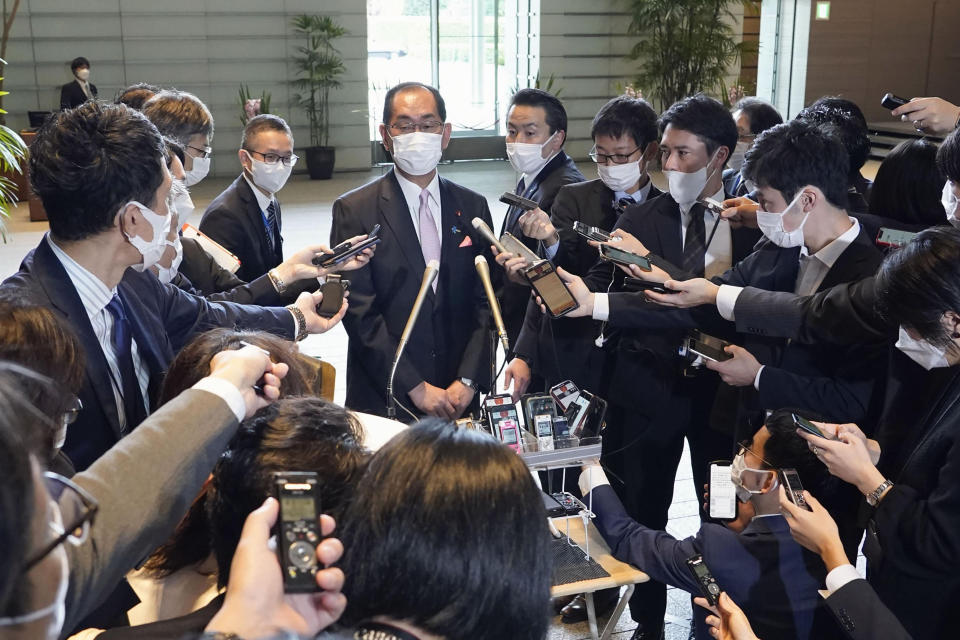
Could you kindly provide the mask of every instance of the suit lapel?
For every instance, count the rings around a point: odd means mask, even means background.
[[[661,256],[665,259],[676,264],[681,264],[683,255],[682,240],[680,229],[681,220],[679,206],[667,193],[656,200],[660,204],[650,212],[656,216],[654,222],[660,245]]]
[[[842,252],[833,265],[828,271],[818,290],[821,291],[842,283],[867,277],[874,274],[881,261],[881,257],[879,251],[871,245],[863,226],[853,242]]]
[[[111,428],[118,438],[121,436],[117,406],[114,397],[109,367],[81,300],[62,264],[47,244],[46,235],[36,250],[34,256],[34,271],[42,288],[51,305],[66,317],[83,346],[85,352],[87,381],[100,402]]]
[[[260,248],[260,254],[265,264],[269,264],[270,258],[274,255],[274,251],[270,247],[263,219],[263,213],[260,208],[256,197],[243,175],[237,179],[238,185],[238,191],[246,206],[246,214],[252,226],[251,228],[257,230],[255,234],[256,240]],[[279,213],[277,219],[277,227],[279,230]]]
[[[396,242],[411,268],[415,272],[422,273],[426,266],[423,256],[421,245],[411,218],[408,205],[396,177],[392,170],[381,179],[379,207],[380,216],[396,238]]]

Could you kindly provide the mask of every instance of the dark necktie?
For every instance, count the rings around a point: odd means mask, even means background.
[[[682,268],[698,277],[704,277],[704,265],[706,250],[706,237],[703,205],[695,203],[690,211],[691,219],[687,226],[683,250],[683,261]]]
[[[631,198],[624,197],[614,202],[614,208],[618,217],[624,213],[628,207],[636,203],[636,201]]]
[[[267,208],[266,214],[266,224],[268,240],[272,252],[276,250],[275,241],[275,233],[277,226],[277,208],[276,201],[272,200]]]
[[[511,206],[508,210],[506,220],[505,231],[513,233],[513,229],[518,219],[524,212],[524,210],[515,206]],[[518,195],[523,196],[526,186],[524,179],[522,177],[516,186],[515,194]]]
[[[146,411],[143,397],[133,363],[131,342],[132,337],[129,323],[126,316],[123,304],[118,296],[114,295],[106,307],[113,317],[113,329],[111,339],[112,344],[117,361],[121,380],[121,392],[123,397],[124,413],[126,420],[126,432],[130,431],[146,418]]]

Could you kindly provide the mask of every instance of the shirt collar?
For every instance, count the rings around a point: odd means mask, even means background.
[[[648,179],[645,185],[632,194],[627,193],[623,191],[616,191],[614,194],[616,202],[624,198],[630,198],[637,203],[642,203],[647,200],[652,186],[652,180]]]
[[[244,179],[250,187],[256,198],[261,211],[266,212],[269,206],[274,199],[274,197],[265,195],[247,176],[246,171],[242,174]]]
[[[812,255],[829,268],[832,268],[835,262],[850,244],[854,242],[860,231],[860,224],[854,217],[848,217],[852,224],[849,229]],[[809,255],[806,246],[801,247],[801,256],[805,257]]]
[[[403,176],[397,171],[394,172],[407,203],[419,203],[420,194],[422,190],[421,187]],[[435,173],[433,178],[426,188],[434,202],[439,206],[440,201],[439,178],[438,173]],[[419,204],[417,204],[415,208],[419,208]]]
[[[61,263],[65,270],[80,298],[88,317],[93,317],[100,313],[112,299],[116,292],[116,287],[112,291],[96,276],[78,263],[59,247],[47,233],[46,240],[49,246]]]

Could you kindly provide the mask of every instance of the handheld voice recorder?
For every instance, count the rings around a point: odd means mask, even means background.
[[[277,553],[282,569],[285,593],[306,593],[320,591],[315,576],[318,569],[316,550],[322,538],[319,524],[320,506],[318,475],[314,472],[277,472],[273,474],[275,496],[281,506],[275,527]]]

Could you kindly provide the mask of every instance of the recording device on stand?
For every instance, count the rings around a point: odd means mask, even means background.
[[[479,255],[475,257],[475,268],[482,283],[492,314],[498,337],[506,355],[510,350],[508,337],[502,317],[501,310],[492,285],[488,263],[483,255]],[[494,349],[493,359],[496,360],[495,350]]]
[[[317,472],[275,472],[273,476],[274,494],[279,503],[279,514],[274,529],[276,537],[276,548],[284,579],[284,591],[288,593],[309,593],[321,591],[317,584],[315,575],[318,569],[316,550],[322,538],[319,522],[321,510]]]
[[[792,468],[784,468],[779,471],[780,480],[785,492],[786,496],[791,503],[808,511],[812,511],[812,509],[803,496],[803,488],[797,471]]]
[[[588,240],[602,242],[610,241],[611,237],[609,232],[605,231],[594,226],[589,226],[579,221],[573,221],[573,228],[576,233]]]
[[[455,426],[459,428],[469,429],[485,433],[490,434],[488,426],[484,423],[482,419],[475,419],[472,414],[470,416],[454,420]]]
[[[883,97],[880,104],[886,109],[893,110],[908,103],[911,100],[900,97],[888,92]]]
[[[504,203],[510,206],[515,206],[526,211],[527,211],[539,208],[539,203],[511,192],[504,192],[499,198],[500,202]]]
[[[560,317],[578,308],[578,304],[564,282],[560,278],[551,262],[543,260],[524,271],[525,276],[546,307],[550,315],[555,318]]]
[[[344,263],[365,250],[380,243],[381,239],[377,236],[381,227],[377,223],[365,239],[352,244],[348,241],[343,242],[332,249],[332,253],[316,255],[312,260],[313,265],[327,268]]]
[[[568,380],[551,387],[550,396],[562,410],[565,424],[566,436],[572,435],[581,440],[598,436],[604,425],[604,419],[607,407],[606,401],[585,390],[580,390],[572,381]],[[558,439],[562,437],[557,431],[555,422],[555,435]]]
[[[565,491],[552,493],[549,495],[559,504],[563,511],[561,515],[571,516],[578,515],[584,511],[590,512],[588,507],[580,500],[570,493]]]
[[[715,579],[705,564],[702,555],[698,554],[690,557],[686,560],[687,564],[694,576],[700,586],[701,593],[712,607],[717,607],[721,590]]]
[[[474,217],[471,222],[472,226],[492,245],[497,249],[498,253],[510,253],[496,237],[493,232],[481,217]]]
[[[737,504],[736,489],[731,476],[731,461],[715,461],[710,463],[709,470],[709,481],[708,485],[709,503],[708,516],[716,520],[734,520],[737,516]]]
[[[510,395],[489,395],[484,401],[483,406],[492,434],[508,446],[518,452],[523,451],[523,443],[518,413]]]
[[[396,419],[396,401],[393,391],[393,386],[397,368],[404,349],[409,339],[427,294],[438,275],[439,265],[438,260],[431,260],[426,266],[420,288],[416,297],[406,324],[400,338],[391,368],[386,389],[387,401],[387,418]]]
[[[731,343],[695,330],[691,330],[678,349],[678,354],[686,363],[688,367],[697,368],[701,367],[705,361],[722,362],[734,357],[723,349],[731,344]]]
[[[579,394],[579,388],[570,379],[553,386],[550,390],[550,396],[561,409],[564,413]]]
[[[550,395],[540,394],[529,394],[522,396],[521,401],[526,427],[538,438],[538,451],[554,450],[554,422],[557,417],[556,404]]]
[[[321,288],[322,298],[321,302],[316,308],[317,314],[322,317],[327,318],[331,318],[339,312],[342,305],[345,293],[351,281],[343,279],[339,274],[329,274]]]

